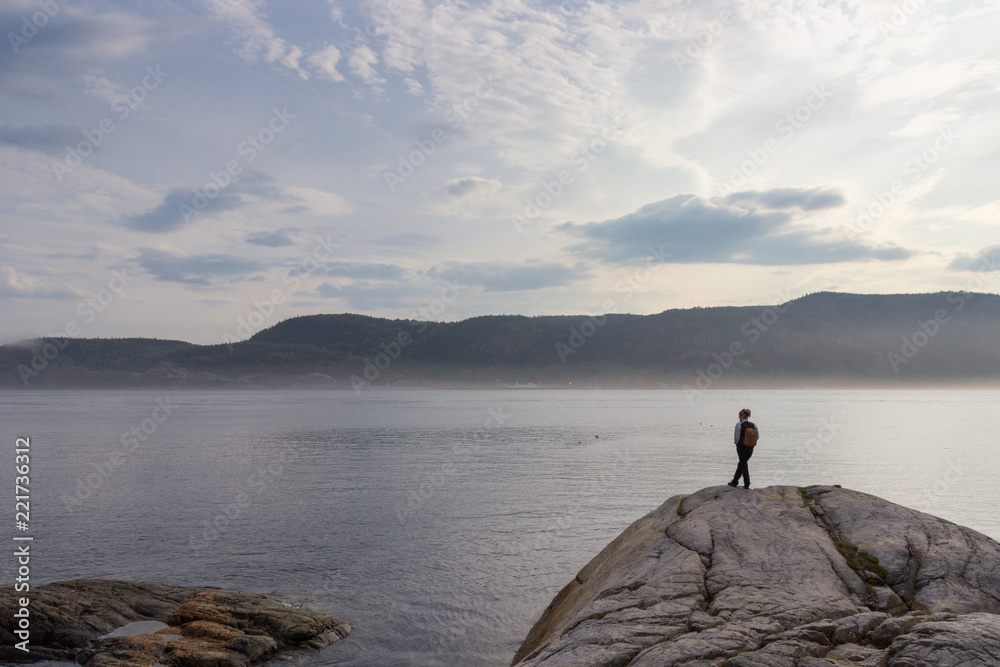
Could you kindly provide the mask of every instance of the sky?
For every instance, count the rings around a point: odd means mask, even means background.
[[[0,344],[38,336],[171,338],[205,344],[241,340],[290,316],[348,312],[395,318],[450,321],[491,314],[657,313],[674,307],[777,304],[812,292],[901,293],[1000,290],[1000,41],[1000,2],[757,0],[706,2],[647,0],[395,0],[266,2],[262,0],[4,0],[0,13]]]

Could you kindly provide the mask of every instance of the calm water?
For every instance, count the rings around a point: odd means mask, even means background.
[[[921,509],[1000,538],[994,491],[1000,475],[993,413],[1000,398],[998,391],[714,391],[691,399],[674,391],[368,391],[362,392],[0,392],[0,415],[10,450],[3,467],[7,488],[14,483],[13,442],[18,435],[31,437],[32,584],[92,576],[284,593],[349,621],[355,630],[346,641],[295,660],[297,665],[507,664],[534,621],[563,584],[626,526],[670,496],[729,481],[737,463],[731,437],[739,408],[751,407],[762,438],[750,465],[754,485],[836,483]],[[14,580],[14,557],[0,558],[5,586]]]

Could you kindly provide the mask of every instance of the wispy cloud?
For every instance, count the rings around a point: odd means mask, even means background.
[[[345,77],[338,71],[337,66],[341,58],[341,53],[336,45],[329,45],[309,56],[307,62],[316,69],[321,77],[334,81],[344,81]]]
[[[36,299],[63,298],[69,298],[76,295],[66,287],[57,287],[44,284],[39,281],[17,273],[13,267],[7,266],[0,266],[0,296],[11,298],[32,298]]]
[[[163,35],[155,22],[130,11],[95,11],[91,8],[57,3],[58,11],[50,18],[37,2],[8,2],[0,5],[0,32],[4,37],[5,57],[0,58],[0,81],[6,94],[32,99],[61,95],[64,91],[61,86],[68,80],[90,74],[92,69],[142,51]],[[16,50],[11,35],[23,38],[25,33],[32,36],[23,42],[18,41]],[[40,28],[34,18],[39,11],[47,18]]]
[[[949,264],[948,269],[954,271],[978,271],[987,272],[1000,271],[1000,244],[986,246],[975,252],[969,253],[961,253]]]
[[[480,286],[484,292],[513,292],[548,289],[565,286],[592,277],[591,271],[583,268],[568,266],[553,262],[541,263],[509,264],[501,263],[450,262],[428,270],[428,276],[446,279],[451,278],[465,285]]]
[[[348,63],[351,72],[367,83],[375,85],[385,83],[385,79],[380,76],[375,68],[378,63],[378,57],[374,51],[367,45],[361,45],[354,49],[349,58]]]
[[[404,232],[393,236],[377,239],[373,242],[380,245],[392,247],[428,246],[440,241],[439,237],[434,235],[417,232]]]
[[[296,244],[291,234],[297,231],[297,228],[290,228],[276,230],[269,232],[254,232],[247,235],[247,243],[268,247],[286,247]]]
[[[259,262],[224,253],[184,254],[151,248],[141,248],[137,260],[139,265],[157,280],[195,286],[207,287],[215,283],[218,277],[243,276],[263,271],[267,268]]]
[[[277,63],[293,71],[302,79],[307,79],[309,75],[299,64],[304,52],[299,46],[292,44],[275,34],[274,27],[264,18],[264,3],[260,0],[202,0],[202,4],[207,14],[229,26],[240,43],[236,53],[246,62],[251,64],[259,62]]]
[[[53,156],[61,157],[65,154],[67,146],[79,141],[82,137],[79,129],[62,126],[13,127],[0,125],[0,144],[28,150],[37,150]]]
[[[167,193],[161,203],[147,212],[124,217],[123,224],[132,230],[153,233],[167,233],[179,230],[203,216],[209,216],[240,208],[256,200],[266,200],[297,204],[302,201],[299,197],[285,191],[273,177],[259,172],[247,170],[243,172],[238,180],[221,189],[212,198],[194,188],[176,188]]]
[[[403,282],[407,272],[404,268],[394,264],[357,262],[326,262],[321,269],[317,271],[315,275],[343,277],[361,280],[399,282]]]
[[[806,211],[812,211],[843,206],[846,202],[844,196],[835,190],[824,188],[801,189],[797,188],[776,188],[763,192],[755,191],[735,192],[724,199],[725,203],[750,207],[756,205],[772,209],[791,209],[796,208]]]
[[[193,190],[188,188],[170,190],[159,205],[147,212],[126,217],[123,221],[124,225],[132,230],[153,233],[166,233],[180,230],[200,214],[213,215],[241,207],[244,203],[243,199],[236,191],[223,191],[211,199],[205,198],[205,205],[195,209]]]
[[[445,184],[445,189],[448,195],[458,198],[462,198],[479,193],[491,194],[496,192],[502,187],[500,181],[496,179],[487,179],[476,176],[468,176],[448,180]]]
[[[415,316],[417,307],[426,301],[428,294],[428,289],[405,283],[386,285],[382,283],[369,283],[365,282],[340,285],[324,282],[315,289],[317,295],[326,299],[343,299],[349,308],[365,311],[384,308],[389,309],[405,309],[412,308]]]

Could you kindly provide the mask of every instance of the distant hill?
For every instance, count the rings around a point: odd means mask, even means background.
[[[41,339],[0,347],[0,386],[8,388],[41,387],[261,387],[306,386],[341,387],[444,385],[490,387],[532,382],[549,387],[599,387],[654,386],[712,388],[727,386],[825,386],[1000,383],[1000,296],[965,292],[910,295],[863,295],[822,292],[773,306],[676,309],[653,315],[561,316],[483,316],[456,322],[424,322],[386,319],[353,314],[303,316],[285,320],[243,342],[208,346],[154,339]]]

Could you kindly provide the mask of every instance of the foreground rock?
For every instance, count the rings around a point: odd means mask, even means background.
[[[170,665],[180,667],[241,667],[265,661],[284,650],[299,647],[322,648],[348,635],[351,626],[336,618],[291,606],[264,595],[212,589],[197,589],[152,583],[100,580],[75,580],[50,584],[30,591],[30,654],[15,649],[14,618],[18,596],[11,587],[0,590],[0,660],[27,662],[54,659],[75,661],[88,667],[101,667]]]
[[[532,629],[513,660],[518,666],[606,665],[638,667],[681,665],[696,667],[997,666],[1000,659],[1000,544],[976,531],[864,494],[835,487],[774,487],[750,490],[711,487],[689,496],[676,496],[632,525],[598,555],[555,598]]]

